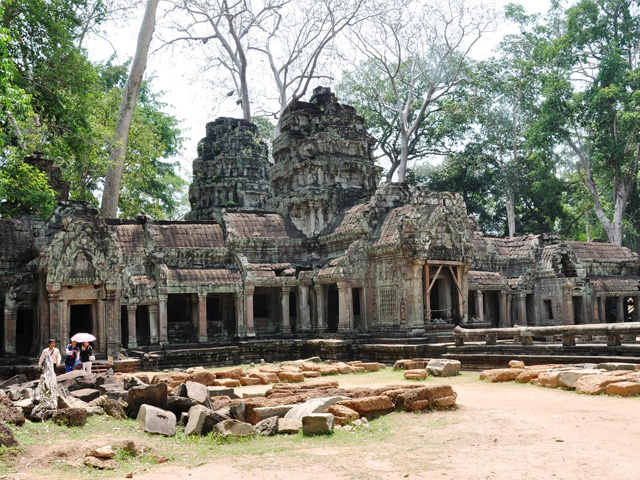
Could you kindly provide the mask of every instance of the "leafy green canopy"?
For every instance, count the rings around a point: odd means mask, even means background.
[[[37,150],[63,166],[63,178],[70,183],[72,199],[84,200],[96,205],[108,163],[108,147],[112,139],[128,65],[92,65],[78,44],[86,32],[88,19],[96,21],[108,6],[100,0],[22,0],[6,3],[0,11],[0,74],[1,110],[8,115],[0,115],[0,140],[2,160],[7,163],[10,155],[14,160]],[[127,152],[121,206],[122,215],[132,217],[142,210],[157,218],[172,218],[181,214],[182,202],[181,195],[186,183],[176,172],[177,164],[166,160],[180,151],[182,141],[177,119],[163,112],[165,105],[153,94],[148,81],[138,102]],[[48,210],[43,203],[41,208],[36,205],[30,210],[46,215]],[[36,175],[36,169],[21,169]]]

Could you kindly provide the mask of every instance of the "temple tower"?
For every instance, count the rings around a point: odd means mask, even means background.
[[[374,165],[373,152],[374,140],[366,134],[363,117],[358,116],[354,107],[338,103],[335,96],[328,87],[316,87],[309,102],[296,102],[282,114],[281,133],[274,141],[273,154],[275,165],[271,167],[270,178],[273,195],[272,205],[275,210],[291,220],[307,237],[321,233],[338,213],[372,196],[375,191],[381,168]]]
[[[206,125],[206,137],[198,143],[198,158],[193,161],[193,181],[189,189],[189,199],[192,211],[186,215],[186,220],[211,220],[216,218],[223,208],[240,208],[244,210],[264,210],[269,194],[267,148],[265,144],[259,140],[257,126],[245,120],[222,117]]]

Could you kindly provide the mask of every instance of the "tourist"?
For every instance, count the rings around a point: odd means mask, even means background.
[[[38,370],[41,371],[42,369],[42,365],[45,359],[45,356],[50,356],[55,369],[55,367],[61,365],[61,355],[59,349],[55,347],[55,339],[48,339],[48,347],[43,350],[40,357],[38,364]]]
[[[65,368],[67,372],[73,371],[80,362],[79,357],[79,348],[76,341],[72,340],[70,344],[67,345],[66,350]]]
[[[80,361],[82,365],[82,369],[87,372],[91,373],[92,366],[92,362],[95,357],[93,355],[93,347],[86,340],[80,348]]]

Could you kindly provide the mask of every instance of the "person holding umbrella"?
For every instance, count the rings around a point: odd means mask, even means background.
[[[71,343],[67,345],[66,349],[65,368],[66,372],[72,371],[75,367],[77,362],[79,362],[79,348],[76,341],[72,337]]]
[[[95,358],[93,355],[93,348],[89,342],[95,340],[95,337],[93,335],[86,333],[77,333],[70,339],[83,343],[79,350],[79,360],[81,363],[83,370],[91,374],[92,363]]]

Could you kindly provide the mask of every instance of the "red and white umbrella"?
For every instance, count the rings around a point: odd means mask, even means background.
[[[89,333],[77,333],[71,337],[71,341],[75,341],[79,343],[88,342],[92,342],[96,340],[96,337]]]

